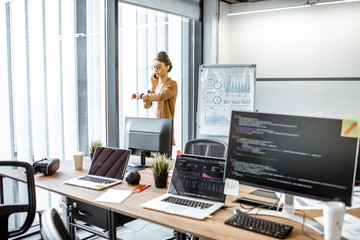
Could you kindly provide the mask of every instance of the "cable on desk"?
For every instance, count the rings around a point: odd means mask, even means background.
[[[281,192],[279,197],[278,195],[278,197],[276,201],[271,208],[275,207],[277,204],[278,206],[276,211],[279,211],[280,207],[279,201],[281,200],[282,194]]]
[[[297,209],[299,210],[296,211],[299,211],[303,213],[303,218],[302,229],[302,233],[307,237],[314,240],[316,239],[306,233],[304,229],[306,215],[305,211]]]
[[[221,208],[221,209],[225,209],[235,207],[241,205],[239,204],[235,204],[233,205],[229,205],[231,206],[225,205],[224,204]]]

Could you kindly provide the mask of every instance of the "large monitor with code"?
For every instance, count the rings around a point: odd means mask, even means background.
[[[298,196],[327,201],[333,200],[341,201],[350,207],[352,197],[358,153],[358,138],[341,137],[342,120],[321,118],[250,112],[232,111],[226,168],[226,178],[237,180],[242,184],[249,185],[279,192],[289,195]]]

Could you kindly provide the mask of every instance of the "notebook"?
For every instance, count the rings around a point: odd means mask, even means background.
[[[106,147],[97,147],[95,151],[91,165],[89,171],[87,175],[82,176],[65,181],[64,183],[77,186],[99,190],[110,187],[119,183],[121,183],[125,174],[129,159],[131,154],[131,150]]]
[[[145,208],[196,219],[204,219],[209,215],[213,213],[223,206],[225,202],[226,195],[224,195],[224,179],[225,159],[193,155],[186,155],[184,154],[177,157],[174,167],[167,194],[162,195],[156,198],[142,204],[141,206]]]

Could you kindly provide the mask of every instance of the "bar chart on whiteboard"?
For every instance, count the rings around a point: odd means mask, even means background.
[[[254,111],[255,83],[255,65],[204,65],[200,67],[200,79],[198,100],[197,123],[197,131],[198,135],[215,135],[224,136],[228,135],[231,115],[231,110],[250,111]]]

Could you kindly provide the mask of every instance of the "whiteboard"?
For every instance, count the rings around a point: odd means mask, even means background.
[[[232,109],[233,110],[248,111],[254,111],[255,105],[255,95],[256,65],[238,65],[219,64],[215,65],[202,65],[199,69],[199,82],[197,120],[197,137],[206,136],[228,136]]]

